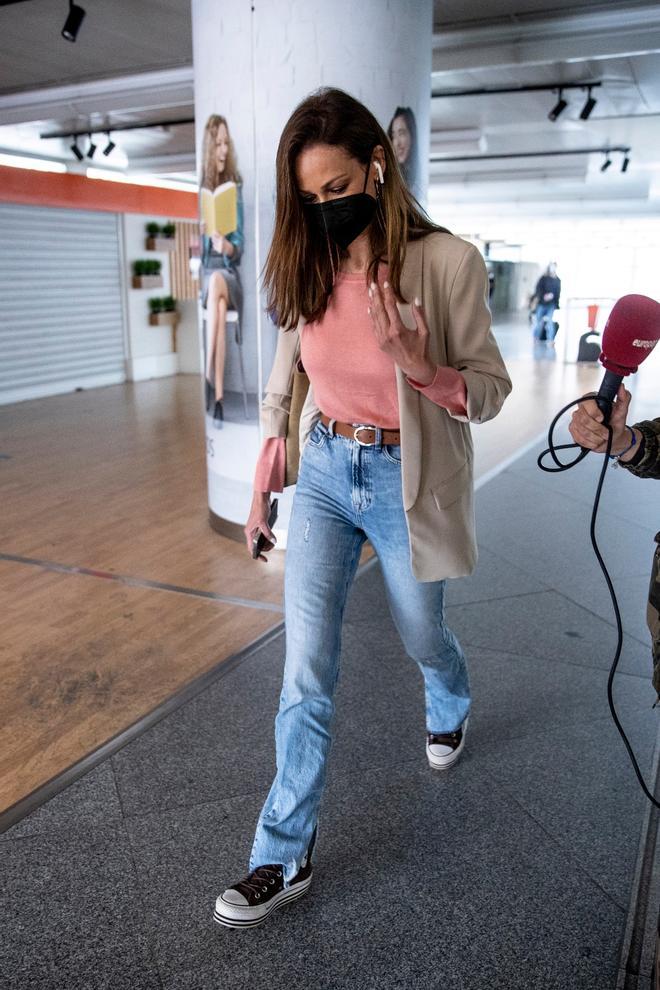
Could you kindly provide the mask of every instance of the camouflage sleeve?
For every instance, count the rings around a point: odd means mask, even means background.
[[[655,553],[649,592],[649,598],[647,612],[648,625],[651,635],[653,646],[653,682],[657,695],[656,706],[660,701],[660,531],[655,538],[657,545]]]
[[[630,462],[619,461],[620,466],[625,468],[638,477],[660,479],[660,418],[635,423],[633,428],[641,432],[644,439],[644,452],[640,460],[636,463],[636,459]]]

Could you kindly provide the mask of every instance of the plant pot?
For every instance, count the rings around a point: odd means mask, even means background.
[[[170,311],[168,312],[150,313],[149,318],[149,323],[154,326],[161,325],[167,325],[176,326],[179,321],[179,313],[176,311]]]
[[[149,250],[165,252],[174,252],[176,245],[175,237],[167,238],[162,236],[154,237],[148,236],[146,239],[146,249]]]
[[[162,275],[147,275],[135,276],[132,277],[132,287],[137,289],[162,287],[164,284]]]

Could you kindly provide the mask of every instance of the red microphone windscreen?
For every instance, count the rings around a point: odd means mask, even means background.
[[[602,349],[600,360],[604,367],[615,374],[623,376],[636,372],[639,365],[651,352],[660,338],[660,303],[646,296],[637,294],[630,294],[622,297],[614,304],[603,332]]]

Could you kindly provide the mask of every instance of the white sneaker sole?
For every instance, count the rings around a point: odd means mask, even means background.
[[[214,921],[226,927],[237,928],[245,928],[254,927],[264,922],[272,912],[283,905],[304,895],[310,887],[313,873],[307,879],[298,883],[291,887],[283,889],[262,907],[243,907],[226,903],[226,911],[219,911],[217,904],[214,913]],[[261,910],[259,914],[254,913]]]
[[[426,753],[429,765],[432,769],[440,771],[450,769],[459,759],[464,747],[467,733],[467,728],[468,720],[464,721],[463,734],[459,747],[452,753],[444,757],[435,757],[430,753],[427,745]]]

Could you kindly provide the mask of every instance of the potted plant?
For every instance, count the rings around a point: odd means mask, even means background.
[[[162,233],[164,237],[170,238],[174,238],[176,233],[176,227],[174,223],[169,221],[162,226]]]
[[[172,333],[172,351],[176,353],[176,335],[179,318],[179,314],[176,309],[176,299],[170,296],[160,298],[156,297],[150,299],[149,304],[151,311],[149,317],[149,324],[155,326],[170,325]]]
[[[175,225],[170,222],[161,226],[158,222],[151,221],[146,224],[146,233],[147,231],[146,246],[146,250],[169,251],[174,251],[176,242],[174,237],[175,229]],[[171,234],[165,234],[165,228],[173,230]]]
[[[139,259],[133,262],[133,271],[132,284],[133,288],[154,288],[163,286],[163,280],[161,274],[161,262],[155,259]]]

